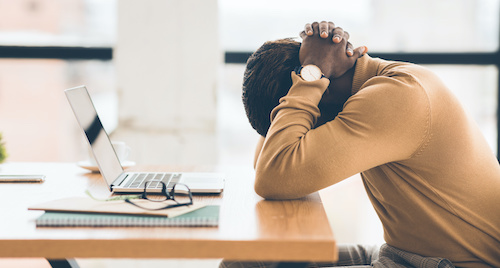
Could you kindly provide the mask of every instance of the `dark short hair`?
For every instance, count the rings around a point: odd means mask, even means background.
[[[295,67],[300,66],[299,55],[299,51],[301,43],[290,39],[281,39],[279,40],[266,42],[249,57],[244,75],[242,91],[242,98],[247,116],[251,125],[260,135],[265,136],[270,126],[270,113],[279,103],[279,99],[287,94],[292,84],[291,73]]]

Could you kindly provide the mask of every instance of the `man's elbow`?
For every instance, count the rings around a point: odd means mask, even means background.
[[[303,197],[309,194],[304,192],[304,188],[300,181],[301,176],[303,175],[300,169],[294,168],[289,165],[283,165],[269,164],[273,162],[283,162],[283,160],[275,160],[277,159],[267,161],[261,156],[255,168],[255,181],[254,188],[256,193],[260,196],[266,199],[295,199]]]
[[[295,187],[285,186],[287,184],[277,180],[273,180],[273,183],[269,183],[269,182],[262,178],[257,178],[254,187],[256,193],[260,196],[266,199],[277,200],[281,200],[296,199],[305,196],[305,194],[299,192]]]
[[[254,186],[254,189],[257,194],[262,197],[266,199],[280,199],[276,197],[278,196],[277,190],[272,187],[268,187],[261,183],[256,182]]]

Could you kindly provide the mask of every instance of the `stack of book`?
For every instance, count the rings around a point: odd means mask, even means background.
[[[122,201],[99,202],[88,198],[69,198],[56,200],[36,205],[29,207],[30,210],[45,210],[44,214],[36,219],[36,227],[108,227],[112,226],[119,227],[136,227],[140,226],[153,227],[183,226],[188,227],[217,227],[219,222],[219,213],[220,207],[217,205],[204,205],[200,204],[163,210],[154,211],[144,210],[135,207]]]

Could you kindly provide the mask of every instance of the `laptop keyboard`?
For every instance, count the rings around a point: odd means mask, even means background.
[[[148,189],[161,189],[163,185],[159,182],[164,182],[168,189],[172,188],[175,183],[178,183],[182,175],[178,173],[134,173],[130,175],[133,177],[124,185],[124,188],[134,188],[144,189],[145,182],[150,182],[148,185]]]

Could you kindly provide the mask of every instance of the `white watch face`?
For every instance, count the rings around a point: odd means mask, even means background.
[[[321,79],[322,75],[320,68],[314,65],[307,65],[303,67],[300,72],[301,77],[306,81],[315,81]]]

